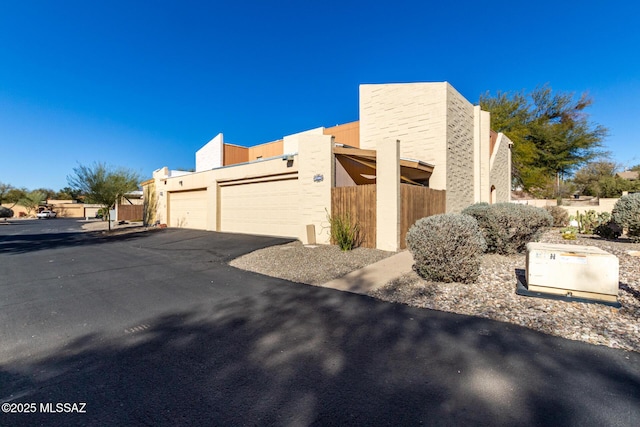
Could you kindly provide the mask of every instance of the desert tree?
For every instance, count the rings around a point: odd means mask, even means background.
[[[46,201],[46,194],[41,191],[37,190],[33,190],[26,193],[23,198],[20,199],[18,203],[24,207],[26,211],[27,215],[31,215],[40,205]]]
[[[137,173],[129,169],[122,167],[115,168],[102,163],[96,162],[92,166],[80,165],[73,169],[73,175],[69,175],[67,179],[69,186],[74,190],[84,195],[86,202],[101,205],[106,214],[106,218],[109,223],[109,231],[111,228],[109,210],[117,203],[119,198],[130,192],[138,189],[140,179]]]
[[[5,202],[7,194],[13,189],[12,185],[1,182],[0,183],[0,205]]]
[[[28,190],[25,188],[19,188],[11,187],[6,193],[3,199],[3,203],[7,203],[12,204],[12,207],[19,203],[23,199],[27,196]]]
[[[517,184],[529,191],[548,186],[549,181],[555,181],[556,192],[562,179],[586,163],[607,154],[602,149],[607,132],[606,128],[591,121],[585,110],[593,104],[593,99],[584,93],[578,97],[573,93],[554,93],[548,85],[542,85],[528,94],[522,92],[498,92],[495,97],[488,93],[481,96],[479,102],[482,108],[491,113],[491,129],[504,133],[514,142],[512,154],[513,175]],[[540,194],[547,197],[551,194]]]

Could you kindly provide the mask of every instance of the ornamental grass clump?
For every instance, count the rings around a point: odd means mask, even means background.
[[[472,283],[476,281],[480,273],[480,267],[483,253],[486,247],[485,241],[476,220],[470,216],[459,214],[441,214],[420,219],[410,228],[407,234],[407,246],[413,255],[414,263],[413,269],[422,277],[430,281]]]
[[[508,255],[523,252],[527,243],[538,240],[543,231],[553,225],[553,217],[545,209],[526,205],[507,203],[501,203],[490,205],[483,203],[469,206],[461,212],[476,219],[485,239],[487,246],[487,252]]]
[[[358,222],[353,220],[350,215],[347,213],[342,215],[331,215],[327,214],[327,218],[330,224],[330,234],[332,243],[337,245],[343,251],[349,251],[360,245],[360,226]]]
[[[640,193],[635,193],[623,196],[615,203],[612,213],[612,220],[626,231],[628,237],[633,241],[640,242]]]

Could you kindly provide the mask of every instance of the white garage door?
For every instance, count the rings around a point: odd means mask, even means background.
[[[299,188],[297,179],[287,180],[251,183],[247,184],[220,187],[220,231],[291,237],[297,237],[300,228],[299,219]]]
[[[205,230],[207,227],[207,190],[193,190],[195,191],[175,192],[169,193],[169,226]]]

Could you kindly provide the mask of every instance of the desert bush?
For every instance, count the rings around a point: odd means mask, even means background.
[[[524,251],[526,243],[537,240],[542,232],[553,224],[553,217],[545,209],[526,205],[507,203],[500,203],[491,205],[477,204],[465,208],[462,213],[474,217],[477,221],[484,236],[487,246],[487,251],[500,254],[512,254]]]
[[[407,234],[407,246],[413,255],[414,261],[414,270],[423,278],[434,281],[470,283],[475,282],[479,275],[482,257],[486,244],[481,231],[476,220],[469,215],[455,214],[441,214],[420,219],[410,228]]]
[[[569,215],[566,209],[562,208],[558,206],[546,206],[544,209],[552,216],[553,220],[553,227],[566,227],[569,223]]]
[[[14,213],[12,209],[6,207],[0,206],[0,218],[12,218],[14,215]]]
[[[640,240],[640,193],[635,193],[623,196],[615,203],[612,213],[612,219],[626,231],[628,236],[633,240],[638,241]]]
[[[616,239],[622,235],[622,229],[614,220],[609,220],[598,225],[594,230],[594,234],[605,239]]]
[[[327,213],[327,218],[330,225],[330,234],[332,243],[338,245],[342,251],[347,251],[357,247],[360,243],[360,227],[358,223],[352,219],[348,213],[343,215],[334,215],[332,216]]]

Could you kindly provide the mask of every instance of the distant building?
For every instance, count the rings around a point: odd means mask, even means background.
[[[616,174],[619,177],[626,180],[632,181],[636,181],[640,179],[640,173],[637,171],[623,171],[625,172],[620,172]]]

